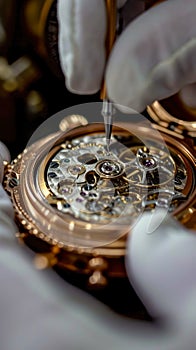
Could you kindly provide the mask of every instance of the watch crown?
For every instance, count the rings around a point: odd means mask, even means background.
[[[98,289],[96,288],[101,288],[106,286],[108,282],[106,277],[104,276],[103,275],[101,271],[95,270],[97,271],[94,271],[92,275],[89,278],[88,283],[90,288],[94,287],[94,288]]]

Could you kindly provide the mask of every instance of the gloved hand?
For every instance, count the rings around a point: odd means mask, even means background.
[[[196,106],[195,94],[196,90],[196,44],[196,28],[195,24],[196,12],[196,0],[187,0],[185,5],[184,0],[171,0],[163,2],[143,13],[143,2],[136,0],[118,1],[118,6],[122,8],[122,14],[124,14],[126,28],[117,40],[107,63],[105,75],[109,98],[117,104],[132,108],[139,112],[143,111],[147,105],[153,102],[170,96],[182,89],[183,87],[191,84],[191,91],[186,89],[182,95],[186,102],[193,107]],[[59,42],[59,49],[61,66],[66,78],[66,85],[69,90],[81,94],[91,94],[99,90],[103,76],[105,65],[105,53],[104,48],[106,29],[106,20],[104,0],[66,0],[58,0]]]

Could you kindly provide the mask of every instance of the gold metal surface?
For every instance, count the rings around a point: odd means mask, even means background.
[[[124,258],[126,250],[126,241],[127,233],[107,244],[103,244],[99,246],[93,245],[85,248],[85,238],[83,243],[81,234],[96,231],[96,224],[90,223],[84,223],[74,218],[61,214],[57,215],[50,207],[52,200],[47,204],[46,199],[50,194],[45,181],[45,171],[48,162],[66,138],[67,142],[75,136],[79,137],[84,134],[96,134],[101,131],[104,132],[104,125],[96,124],[80,127],[65,133],[59,132],[37,142],[27,149],[12,162],[12,165],[7,165],[4,184],[7,191],[11,196],[15,210],[16,216],[16,221],[23,233],[22,240],[33,249],[39,253],[44,254],[43,259],[37,259],[38,269],[50,265],[56,265],[66,270],[76,272],[89,276],[89,282],[91,285],[103,286],[107,284],[107,279],[127,276],[126,275],[124,263]],[[176,153],[182,157],[187,169],[187,182],[183,193],[188,196],[187,201],[174,210],[173,215],[177,218],[187,227],[192,229],[196,229],[195,211],[196,211],[196,190],[194,186],[195,182],[195,158],[190,147],[184,142],[179,142],[178,138],[173,138],[166,134],[163,134],[165,142],[168,146],[170,151]],[[67,231],[64,231],[64,236],[67,236],[68,240],[63,242],[56,232],[61,229],[67,227]],[[149,129],[141,126],[141,135],[149,135]],[[138,125],[129,125],[130,130],[134,133],[138,129]],[[38,179],[39,190],[38,192],[34,184],[38,174]],[[74,240],[78,233],[81,240],[80,243]],[[62,226],[62,218],[65,225],[65,221],[68,220],[66,226]],[[42,230],[41,227],[45,227],[46,231]],[[124,131],[125,135],[130,131]],[[91,230],[87,230],[87,224]]]
[[[156,101],[151,105],[147,106],[147,111],[148,113],[157,124],[163,126],[166,130],[168,129],[176,134],[177,138],[180,134],[181,135],[183,139],[183,134],[184,132],[185,136],[190,135],[191,138],[196,136],[196,117],[195,119],[192,115],[192,120],[188,119],[189,120],[179,118],[183,115],[183,111],[179,108],[178,115],[178,116],[174,115],[170,112],[172,109],[174,103],[175,105],[175,99],[174,101],[171,97],[170,101],[171,102],[167,104],[166,110],[164,107],[162,103],[158,101]]]

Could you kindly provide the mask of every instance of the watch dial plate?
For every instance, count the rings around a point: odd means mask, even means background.
[[[44,175],[46,186],[49,192],[48,199],[49,203],[59,211],[63,213],[69,214],[77,219],[95,223],[109,223],[119,218],[124,223],[129,223],[131,219],[140,215],[143,211],[155,208],[156,206],[166,208],[171,212],[183,201],[186,199],[185,191],[187,180],[187,174],[185,165],[182,159],[179,155],[170,153],[167,148],[163,147],[156,141],[150,141],[147,146],[138,138],[134,136],[121,137],[120,135],[113,136],[111,141],[110,152],[107,152],[105,138],[105,134],[97,134],[77,138],[62,144],[55,151],[47,162],[46,169]]]

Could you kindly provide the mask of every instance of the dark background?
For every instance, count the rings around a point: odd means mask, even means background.
[[[99,93],[90,96],[72,94],[65,88],[65,79],[61,71],[58,59],[57,41],[58,39],[58,24],[55,17],[56,5],[56,1],[30,0],[17,1],[9,0],[0,0],[0,24],[1,24],[0,37],[0,140],[4,142],[10,150],[12,159],[22,151],[34,130],[45,120],[57,112],[68,107],[86,102],[99,101]],[[41,13],[45,3],[53,3],[47,14],[47,19],[43,26],[43,35],[41,39],[36,36],[33,32],[38,27],[40,19],[36,17],[36,13]],[[27,62],[28,69],[23,69],[25,62]],[[13,83],[13,74],[16,81]]]

